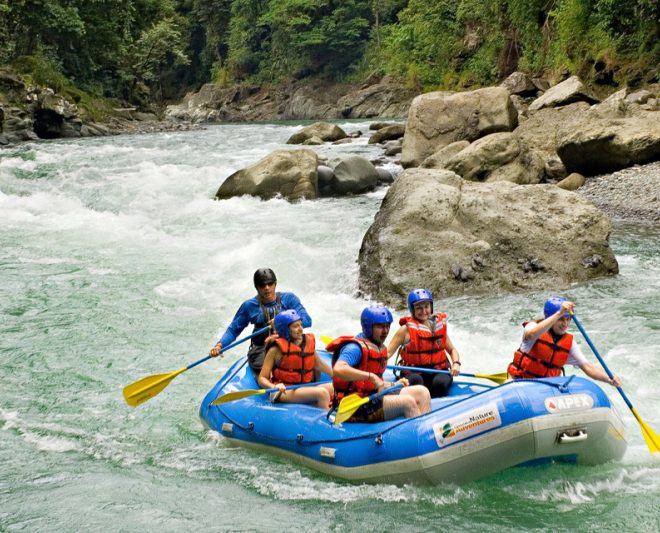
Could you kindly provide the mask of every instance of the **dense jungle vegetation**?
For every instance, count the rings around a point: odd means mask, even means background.
[[[660,57],[660,6],[657,0],[193,0],[0,0],[0,62],[37,83],[60,89],[69,83],[91,94],[116,97],[135,103],[179,97],[187,90],[208,81],[224,84],[243,82],[263,84],[313,77],[345,82],[362,81],[372,74],[390,74],[423,90],[480,86],[495,83],[516,69],[539,75],[577,74],[596,84],[657,82]]]

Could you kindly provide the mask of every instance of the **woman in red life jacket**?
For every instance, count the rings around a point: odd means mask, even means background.
[[[321,372],[332,377],[332,370],[326,363],[321,360],[316,352],[314,335],[310,333],[304,335],[301,318],[295,310],[286,310],[275,316],[274,327],[278,337],[267,341],[264,362],[258,378],[259,385],[265,388],[279,388],[278,392],[272,394],[270,400],[274,402],[313,404],[326,410],[330,407],[333,390],[331,383],[322,384],[290,390],[286,390],[286,386],[316,382]]]
[[[388,354],[384,343],[389,333],[392,316],[389,310],[381,305],[364,308],[361,315],[362,333],[355,336],[338,337],[325,348],[333,354],[333,382],[335,390],[334,404],[336,407],[344,396],[355,393],[365,397],[394,385],[383,380],[383,374],[387,366]],[[381,397],[359,407],[347,422],[376,422],[392,419],[402,415],[407,418],[416,417],[431,411],[431,400],[428,390],[419,386],[408,386],[408,380],[404,378],[399,381],[405,386],[401,390]]]
[[[429,389],[432,398],[446,396],[453,381],[453,377],[460,373],[460,355],[447,334],[447,318],[445,314],[438,312],[434,314],[432,293],[425,289],[415,289],[409,293],[407,299],[408,307],[411,316],[401,318],[399,322],[401,326],[388,346],[388,352],[390,356],[399,351],[400,365],[440,370],[446,370],[451,373],[446,374],[403,371],[402,375],[406,377],[411,385],[423,385]]]
[[[620,379],[617,375],[612,379],[600,368],[588,362],[571,334],[567,332],[571,319],[570,314],[575,307],[574,303],[563,298],[553,297],[544,302],[544,319],[533,320],[523,323],[524,330],[522,342],[507,370],[510,376],[515,379],[525,378],[529,379],[558,376],[564,373],[564,365],[569,364],[579,367],[586,374],[593,379],[603,381],[615,386],[620,386]]]

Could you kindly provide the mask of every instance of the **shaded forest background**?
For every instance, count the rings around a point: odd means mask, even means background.
[[[176,99],[209,80],[218,84],[277,84],[292,79],[319,78],[341,82],[360,82],[374,75],[391,75],[422,91],[483,86],[497,82],[516,70],[547,77],[577,74],[593,85],[637,85],[660,81],[660,8],[657,0],[189,0],[0,0],[0,63],[31,82],[65,92],[117,98],[139,106]]]

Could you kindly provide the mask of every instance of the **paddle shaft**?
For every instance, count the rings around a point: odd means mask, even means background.
[[[374,393],[368,397],[368,401],[371,401],[378,398],[400,389],[404,387],[403,383],[395,383],[395,384],[388,388],[384,389],[381,391]]]
[[[234,347],[263,333],[270,329],[270,326],[266,326],[258,330],[253,333],[252,334],[230,344],[226,347],[223,347],[220,353],[222,353],[227,350]],[[181,371],[185,371],[191,369],[200,364],[214,357],[209,355],[191,364],[186,367]]]
[[[354,401],[353,398],[358,395],[355,393],[348,396],[344,397],[337,408],[334,424],[336,425],[344,422],[350,419],[357,410],[362,406],[380,397],[395,391],[403,387],[403,383],[398,383],[390,387],[378,392],[374,393],[367,397],[362,397]]]
[[[388,365],[387,368],[393,370],[401,370],[422,373],[450,374],[452,373],[447,370],[433,369],[429,368],[415,367],[395,365]],[[462,372],[461,371],[460,375],[470,377],[479,377],[474,374]]]
[[[148,376],[124,387],[123,392],[124,398],[129,405],[134,407],[152,398],[157,395],[178,375],[210,359],[212,356],[209,355],[187,366],[170,373]],[[267,326],[246,337],[231,344],[225,348],[223,346],[223,352],[248,340],[258,335],[266,332],[270,328]]]
[[[614,375],[610,370],[594,345],[575,314],[572,314],[573,321],[579,330],[591,349],[610,379],[614,379]],[[634,409],[632,404],[621,387],[616,387],[622,397],[629,408],[632,410]]]
[[[210,405],[217,405],[231,402],[253,396],[276,392],[280,390],[277,388],[272,388],[268,389],[249,389],[230,392],[218,397],[212,401]],[[321,382],[313,382],[309,383],[305,383],[287,386],[285,390],[292,390],[303,387],[321,385]]]

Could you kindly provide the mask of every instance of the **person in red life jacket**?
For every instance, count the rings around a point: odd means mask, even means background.
[[[335,390],[334,405],[338,406],[342,398],[355,392],[364,397],[394,385],[383,380],[383,375],[387,365],[388,353],[384,343],[389,333],[392,317],[391,312],[384,306],[372,306],[364,309],[361,314],[362,333],[355,336],[340,337],[332,341],[326,348],[333,356],[333,383]],[[407,379],[401,378],[404,388],[390,395],[383,396],[360,407],[347,422],[376,422],[392,419],[402,415],[407,418],[416,417],[431,411],[431,399],[427,389],[420,386],[409,386]]]
[[[256,296],[243,302],[236,313],[232,321],[214,347],[210,350],[209,355],[215,357],[221,354],[223,347],[233,342],[250,323],[254,324],[254,332],[267,326],[272,326],[273,319],[280,311],[293,309],[297,311],[302,320],[303,328],[312,326],[312,320],[296,295],[290,292],[276,292],[277,279],[272,269],[268,268],[261,268],[254,272],[253,281],[257,292]],[[262,366],[265,353],[265,342],[269,334],[266,332],[252,338],[247,356],[249,365],[255,375],[258,376]]]
[[[570,364],[578,367],[586,374],[593,379],[603,381],[619,388],[621,379],[617,376],[612,379],[600,368],[588,362],[571,334],[566,332],[572,320],[570,314],[575,307],[574,303],[559,297],[552,297],[544,303],[544,319],[533,320],[523,323],[524,329],[522,343],[514,355],[514,360],[508,367],[507,371],[513,379],[525,378],[529,379],[558,376],[563,374],[565,365]]]
[[[333,389],[330,382],[316,386],[303,387],[287,391],[285,386],[317,382],[321,372],[332,377],[332,369],[324,362],[320,358],[315,349],[315,336],[310,333],[303,333],[302,320],[296,310],[286,310],[275,316],[274,325],[277,336],[272,336],[266,342],[266,352],[263,364],[258,379],[259,385],[265,388],[278,388],[279,391],[271,395],[271,402],[297,403],[312,404],[327,410],[330,406]]]
[[[460,373],[460,356],[447,333],[447,318],[445,314],[438,312],[434,313],[433,304],[433,298],[431,292],[425,289],[415,289],[409,293],[407,299],[408,307],[411,316],[403,317],[398,321],[401,326],[388,346],[388,352],[390,356],[394,354],[399,350],[399,365],[440,370],[447,370],[451,374],[445,374],[403,371],[402,375],[406,377],[411,385],[423,385],[429,389],[432,398],[447,396],[454,377]]]

